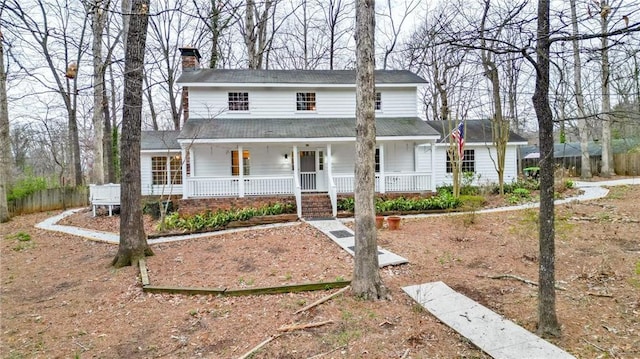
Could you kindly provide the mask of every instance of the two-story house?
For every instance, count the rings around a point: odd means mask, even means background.
[[[181,194],[184,199],[219,198],[238,198],[275,196],[295,198],[299,217],[305,214],[303,197],[308,193],[321,194],[331,201],[330,212],[335,216],[337,199],[340,194],[352,193],[354,189],[356,88],[355,71],[289,70],[229,70],[201,69],[199,65],[200,56],[197,49],[181,48],[183,72],[178,80],[183,89],[184,124],[181,131],[143,132],[141,166],[143,195],[167,193]],[[436,181],[446,181],[445,148],[439,141],[443,133],[418,116],[418,87],[427,84],[424,79],[408,71],[375,71],[377,145],[375,155],[376,191],[380,193],[421,193],[435,191]],[[506,177],[516,177],[515,170]]]

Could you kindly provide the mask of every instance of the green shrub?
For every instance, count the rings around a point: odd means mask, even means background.
[[[384,213],[396,211],[401,211],[405,212],[410,211],[419,211],[456,208],[460,205],[461,201],[457,199],[450,193],[446,191],[441,191],[436,196],[424,198],[407,198],[401,197],[393,199],[389,199],[377,198],[375,203],[376,213]],[[354,200],[350,197],[339,201],[338,208],[343,211],[354,212]]]
[[[462,204],[462,206],[472,208],[479,208],[483,206],[486,202],[486,201],[485,197],[477,195],[460,195],[460,200]]]
[[[253,217],[258,216],[274,215],[292,213],[296,212],[294,204],[285,204],[277,203],[273,205],[268,205],[258,208],[249,208],[225,210],[219,210],[215,212],[210,211],[186,217],[181,217],[176,211],[165,218],[164,225],[166,229],[180,229],[190,231],[215,230],[223,228],[229,223],[235,221],[241,221],[248,220]]]
[[[33,193],[47,188],[47,180],[43,177],[29,176],[25,178],[16,182],[12,187],[10,191],[7,196],[8,201],[25,198],[26,197]]]

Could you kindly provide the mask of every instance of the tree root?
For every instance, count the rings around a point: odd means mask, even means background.
[[[503,274],[499,275],[489,276],[490,275],[480,276],[481,277],[485,277],[491,279],[512,279],[517,280],[530,285],[536,286],[540,285],[538,283],[515,275],[509,274]],[[556,289],[564,291],[567,289],[566,288],[555,285],[555,289]]]

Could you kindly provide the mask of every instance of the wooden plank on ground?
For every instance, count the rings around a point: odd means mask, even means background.
[[[271,287],[263,287],[239,289],[215,288],[172,287],[166,286],[155,286],[149,285],[143,287],[143,291],[153,293],[166,293],[179,294],[202,295],[213,295],[236,296],[252,295],[275,294],[298,292],[307,291],[324,290],[336,288],[342,288],[349,285],[351,281],[338,281],[334,282],[328,282],[301,284]]]
[[[147,286],[151,284],[150,283],[146,266],[146,262],[144,258],[143,258],[139,260],[139,266],[142,284],[143,286]]]

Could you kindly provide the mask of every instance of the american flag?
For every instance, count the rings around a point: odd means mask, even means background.
[[[451,135],[454,139],[455,140],[457,145],[458,153],[460,160],[462,160],[464,156],[464,123],[460,122],[458,126],[452,131]]]

